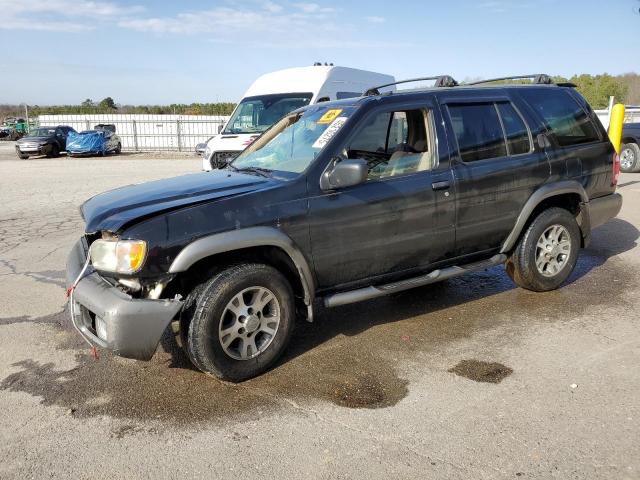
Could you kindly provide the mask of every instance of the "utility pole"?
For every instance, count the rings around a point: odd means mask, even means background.
[[[26,124],[26,129],[27,133],[28,133],[30,129],[29,120],[28,107],[26,103],[24,105],[25,110]]]

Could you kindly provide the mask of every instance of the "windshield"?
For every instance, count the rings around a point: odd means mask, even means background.
[[[51,136],[55,134],[55,128],[37,128],[35,129],[30,131],[28,135],[26,136],[31,137],[46,137]]]
[[[231,168],[240,170],[245,169],[258,169],[294,173],[302,173],[323,148],[341,128],[356,108],[352,106],[336,108],[317,106],[300,113],[291,114],[282,119],[238,156],[231,164]]]
[[[312,97],[312,93],[285,93],[283,94],[276,94],[247,97],[242,100],[233,113],[223,133],[228,134],[253,133],[262,133],[282,117],[292,111],[302,107],[308,105]]]

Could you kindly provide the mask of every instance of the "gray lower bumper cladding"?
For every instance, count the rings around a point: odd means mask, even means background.
[[[94,345],[111,350],[119,356],[141,360],[149,360],[155,352],[163,332],[182,307],[183,302],[177,299],[169,300],[134,299],[109,283],[90,267],[73,290],[73,322],[84,338]],[[67,285],[72,285],[82,270],[87,256],[87,248],[81,239],[76,243],[68,257],[66,269]],[[101,322],[105,335],[97,336],[96,323]]]

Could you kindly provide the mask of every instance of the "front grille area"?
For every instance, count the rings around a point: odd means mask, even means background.
[[[35,143],[23,143],[21,144],[20,145],[20,149],[24,151],[29,150],[38,150],[39,148],[39,144]]]
[[[212,154],[210,162],[212,169],[217,169],[222,168],[227,165],[229,161],[233,160],[240,152],[236,151],[217,151]]]

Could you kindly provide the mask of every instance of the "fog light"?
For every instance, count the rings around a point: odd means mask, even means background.
[[[97,336],[101,339],[105,341],[107,340],[107,326],[105,321],[101,318],[97,316],[95,318],[95,325]]]

